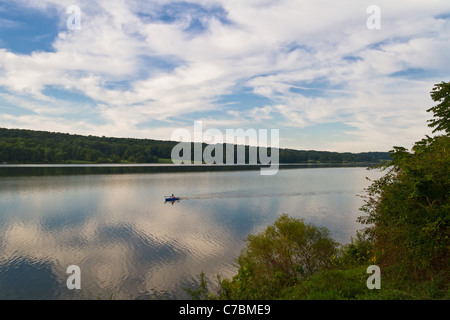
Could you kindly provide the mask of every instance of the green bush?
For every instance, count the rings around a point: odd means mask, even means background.
[[[374,251],[379,254],[379,263],[384,266],[393,266],[415,276],[414,281],[424,282],[433,281],[435,276],[442,277],[448,285],[450,270],[450,204],[449,198],[450,192],[450,83],[443,83],[435,86],[430,96],[439,104],[428,110],[434,112],[434,117],[428,126],[436,128],[432,131],[444,131],[444,134],[433,137],[427,137],[415,143],[411,151],[401,147],[394,147],[392,161],[380,167],[388,170],[387,174],[373,183],[368,189],[368,194],[365,205],[361,208],[367,215],[360,217],[359,221],[370,226],[365,230],[374,242]]]
[[[360,266],[355,268],[344,270],[327,270],[312,276],[300,282],[299,284],[284,291],[283,295],[283,299],[306,300],[342,300],[357,299],[370,291],[366,285],[367,275],[365,267]]]
[[[284,288],[297,284],[300,280],[318,272],[331,265],[331,258],[336,252],[337,243],[332,240],[327,229],[304,223],[302,219],[292,218],[286,215],[281,215],[276,221],[263,232],[257,235],[250,235],[247,239],[247,246],[241,253],[237,261],[239,267],[237,274],[231,280],[225,279],[220,282],[219,298],[228,299],[269,299],[279,296]]]
[[[402,263],[410,267],[412,271],[420,273],[427,271],[440,270],[449,266],[449,241],[450,205],[449,201],[450,179],[450,136],[441,136],[433,138],[429,138],[416,144],[411,154],[401,147],[396,149],[393,160],[388,166],[390,170],[385,176],[377,181],[368,189],[369,196],[363,209],[368,215],[360,218],[361,223],[372,224],[366,231],[374,240],[375,251],[382,252],[381,263],[388,264],[397,264]]]

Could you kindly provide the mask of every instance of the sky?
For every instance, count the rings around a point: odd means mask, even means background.
[[[279,129],[279,147],[306,150],[321,150],[345,152],[388,151],[394,146],[410,147],[431,131],[426,122],[433,116],[425,110],[435,105],[429,96],[434,84],[450,80],[450,0],[198,0],[188,1],[96,0],[26,0],[0,1],[0,127],[51,131],[87,135],[171,140],[176,129],[194,130],[194,121],[201,121],[203,130],[214,129],[225,134],[227,129]],[[213,142],[205,132],[203,142]],[[256,146],[259,141],[247,141]]]

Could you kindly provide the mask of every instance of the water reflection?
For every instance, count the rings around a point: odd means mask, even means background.
[[[117,299],[170,299],[187,298],[183,289],[194,284],[202,270],[214,284],[217,275],[230,276],[235,273],[234,261],[245,244],[244,240],[248,234],[259,232],[274,221],[279,214],[286,213],[330,229],[332,236],[341,243],[348,241],[358,227],[356,221],[362,201],[356,194],[361,194],[368,183],[365,176],[378,174],[361,168],[328,168],[324,169],[299,169],[281,170],[276,176],[260,176],[258,171],[148,174],[117,174],[4,177],[0,179],[0,299],[87,299],[108,298],[112,292]],[[67,267],[74,264],[81,268],[81,290],[70,290],[66,288]],[[179,194],[182,200],[172,203],[165,203],[164,194]]]

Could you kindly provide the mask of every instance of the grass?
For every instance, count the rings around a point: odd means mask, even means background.
[[[158,163],[165,164],[171,164],[173,163],[172,160],[173,159],[158,158]]]
[[[414,275],[408,274],[399,274],[399,268],[387,268],[381,275],[381,289],[368,289],[366,282],[370,275],[366,271],[366,266],[357,266],[341,270],[335,269],[324,271],[314,275],[302,281],[298,284],[292,287],[286,288],[281,294],[279,298],[285,300],[448,300],[450,297],[450,291],[448,279],[443,272],[428,279],[416,279]]]
[[[173,163],[172,159],[158,158],[158,163],[165,164],[173,164]],[[203,161],[191,161],[191,164],[205,164],[205,162]]]
[[[63,162],[66,164],[95,164],[96,162],[89,161],[77,160],[67,160]]]

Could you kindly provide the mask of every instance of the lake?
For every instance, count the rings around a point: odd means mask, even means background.
[[[359,167],[312,167],[283,169],[273,176],[262,176],[258,170],[185,172],[137,171],[129,173],[121,167],[119,173],[101,171],[85,173],[76,171],[64,173],[65,166],[1,166],[0,178],[0,299],[109,299],[112,293],[115,299],[187,299],[184,288],[194,287],[202,270],[211,284],[211,290],[215,290],[216,276],[231,277],[236,273],[235,260],[244,247],[246,236],[262,231],[281,214],[304,218],[305,222],[328,228],[333,239],[343,244],[348,243],[358,230],[364,228],[355,221],[362,213],[359,209],[363,203],[364,188],[371,184],[366,178],[376,179],[381,172]],[[67,267],[77,265],[81,272],[81,290],[68,290],[66,283],[68,278]],[[183,199],[174,203],[166,203],[164,197],[173,193]],[[84,166],[71,166],[77,170]]]

